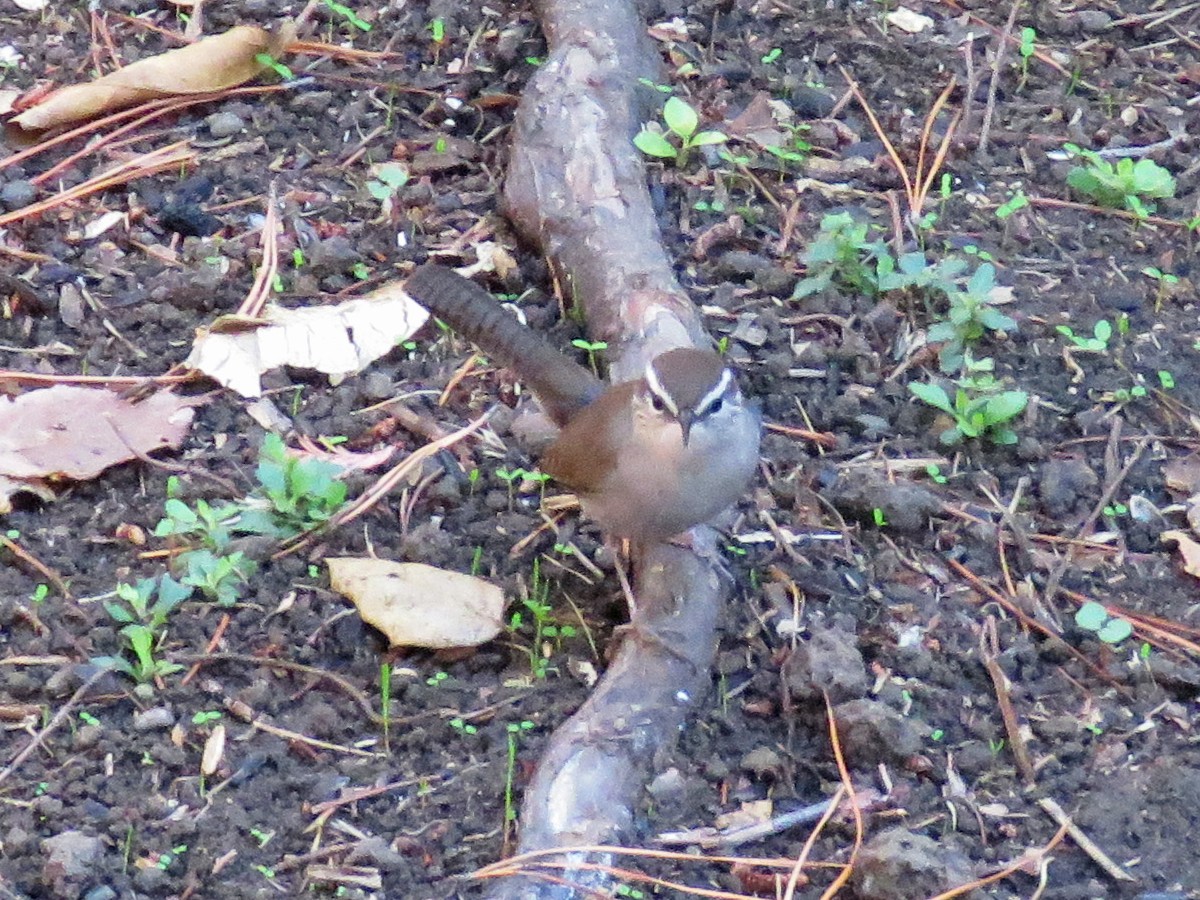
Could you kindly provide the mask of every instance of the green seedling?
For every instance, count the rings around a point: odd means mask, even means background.
[[[1007,201],[999,205],[995,211],[996,217],[1002,221],[1006,220],[1018,211],[1027,207],[1030,205],[1029,200],[1022,190],[1018,189]]]
[[[925,470],[927,475],[937,484],[946,484],[948,480],[946,476],[941,471],[939,466],[934,463],[928,463]]]
[[[994,443],[1005,445],[1015,444],[1018,439],[1016,434],[1007,424],[1026,408],[1029,396],[1023,391],[1009,391],[983,396],[977,396],[961,387],[957,389],[953,403],[944,388],[936,384],[910,383],[908,388],[919,399],[931,406],[948,414],[954,421],[954,426],[941,432],[940,439],[943,444],[954,445],[965,439],[986,437]]]
[[[351,272],[354,278],[360,281],[364,281],[368,279],[371,271],[368,265],[362,261],[358,261],[353,264],[351,268]]]
[[[49,586],[44,583],[39,583],[31,594],[30,599],[34,605],[39,605],[49,596]]]
[[[255,827],[249,828],[249,833],[258,843],[260,849],[265,847],[273,838],[276,832],[272,831],[268,831]]]
[[[1105,207],[1127,209],[1142,219],[1154,211],[1155,205],[1147,201],[1173,197],[1176,189],[1175,179],[1166,169],[1149,159],[1134,160],[1128,157],[1119,159],[1115,166],[1095,151],[1085,150],[1073,144],[1066,144],[1063,149],[1084,162],[1070,170],[1067,177],[1068,185],[1082,195]]]
[[[444,682],[449,679],[449,674],[444,671],[438,671],[426,679],[426,684],[431,687],[436,687],[440,685]]]
[[[400,163],[383,163],[374,168],[373,173],[375,177],[367,181],[365,187],[371,196],[382,204],[390,204],[395,195],[411,180],[409,170]],[[389,209],[385,206],[385,213]]]
[[[575,339],[571,341],[571,345],[579,349],[583,350],[587,353],[590,366],[594,374],[599,375],[597,357],[597,353],[602,352],[608,349],[608,344],[604,341],[590,341],[583,339]]]
[[[222,719],[222,712],[214,710],[207,711],[199,711],[194,714],[192,718],[192,723],[199,726],[203,726]]]
[[[1166,273],[1154,266],[1147,266],[1140,271],[1157,282],[1157,287],[1155,299],[1155,311],[1160,312],[1163,301],[1171,294],[1172,290],[1179,282],[1179,277],[1170,273]]]
[[[450,726],[464,736],[471,736],[476,735],[478,731],[477,727],[467,722],[461,717],[457,717],[449,721]]]
[[[664,105],[662,113],[667,132],[644,125],[634,138],[634,145],[645,154],[653,157],[674,160],[677,166],[684,167],[689,152],[696,147],[724,143],[728,138],[724,133],[717,131],[698,131],[699,117],[695,109],[685,101],[677,97],[669,97]],[[671,142],[670,138],[674,138],[678,145]]]
[[[1019,51],[1021,59],[1021,76],[1017,90],[1023,90],[1028,78],[1029,62],[1036,52],[1036,43],[1037,34],[1035,29],[1031,27],[1025,27],[1021,29]]]
[[[806,124],[801,124],[789,128],[789,134],[787,142],[781,145],[764,145],[762,149],[779,160],[790,163],[803,163],[809,156],[813,148],[812,144],[802,137],[801,133],[810,130],[810,126]]]
[[[660,93],[667,94],[671,94],[674,90],[672,86],[658,83],[647,77],[640,77],[637,82]]]
[[[1123,618],[1111,616],[1103,605],[1094,601],[1089,601],[1081,605],[1075,616],[1076,625],[1082,629],[1094,633],[1100,641],[1112,645],[1122,642],[1133,633],[1133,624]]]
[[[97,717],[86,711],[81,711],[79,714],[79,718],[84,724],[92,726],[98,726],[101,724],[99,719]]]
[[[869,224],[856,222],[847,212],[824,215],[817,235],[801,257],[806,267],[805,276],[797,283],[791,299],[801,299],[831,287],[871,296],[877,294],[880,289],[877,273],[878,260],[891,257],[883,240],[869,239],[870,228]]]
[[[761,57],[761,63],[765,65],[770,65],[776,62],[782,55],[782,50],[777,47],[772,49],[766,54]]]
[[[872,510],[872,516],[875,526],[881,528],[887,526],[887,521],[885,511],[879,507],[874,507]]]
[[[183,584],[197,588],[205,597],[221,606],[233,606],[240,597],[242,587],[257,568],[257,564],[240,551],[224,555],[218,555],[208,550],[195,550],[183,554],[181,558],[186,570],[181,580]]]
[[[517,752],[520,735],[534,727],[532,721],[524,720],[519,723],[509,723],[506,727],[507,749],[507,758],[504,797],[504,826],[506,832],[517,817],[517,812],[514,797],[514,789]]]
[[[384,662],[380,664],[379,675],[381,716],[384,733],[384,748],[390,748],[391,700],[392,672],[392,664]]]
[[[1076,349],[1087,352],[1097,352],[1102,353],[1107,352],[1113,331],[1111,324],[1103,319],[1094,324],[1092,337],[1083,337],[1075,334],[1069,326],[1063,325],[1056,326],[1056,331],[1068,339]]]
[[[445,29],[445,20],[439,17],[433,19],[427,27],[430,32],[433,42],[440,45],[444,43],[446,38]]]
[[[1175,386],[1175,380],[1172,373],[1167,370],[1158,370],[1157,374],[1160,382],[1161,387],[1165,390],[1172,390]]]
[[[215,508],[200,498],[192,507],[171,495],[164,503],[164,518],[158,522],[153,532],[156,537],[168,537],[175,536],[192,538],[202,546],[215,552],[221,552],[227,547],[231,539],[232,526],[240,511],[235,504],[224,504]]]
[[[534,559],[530,585],[527,593],[521,602],[522,608],[514,611],[510,617],[508,628],[513,635],[521,630],[528,620],[533,630],[531,642],[527,650],[531,673],[535,679],[544,679],[550,671],[548,657],[555,651],[561,649],[563,640],[574,637],[577,633],[574,626],[557,623],[549,599],[551,584],[540,572],[540,559]]]
[[[264,438],[256,471],[262,497],[258,503],[251,497],[237,524],[238,531],[286,539],[324,525],[344,506],[347,493],[346,483],[338,479],[341,469],[333,463],[313,458],[298,458],[286,453],[282,438],[269,432]]]
[[[335,2],[335,0],[323,0],[324,4],[333,12],[345,19],[352,26],[364,32],[369,32],[372,28],[371,24],[365,21],[354,12],[353,10],[341,3]]]
[[[290,68],[267,53],[260,53],[255,55],[255,61],[265,68],[268,68],[275,72],[282,80],[287,81],[294,80],[295,76]]]
[[[109,601],[104,604],[106,610],[114,621],[124,626],[119,631],[133,657],[119,656],[97,657],[91,660],[93,664],[126,674],[141,684],[181,670],[182,666],[154,658],[154,646],[164,633],[169,615],[192,594],[192,588],[175,581],[167,574],[158,579],[140,580],[137,585],[119,584],[117,590],[118,602]]]
[[[969,347],[989,331],[1004,332],[1015,330],[1017,325],[1013,319],[1002,313],[994,306],[995,270],[991,263],[981,263],[964,288],[952,288],[947,294],[950,303],[946,319],[931,326],[927,337],[931,342],[943,344],[939,354],[939,363],[944,372],[956,372],[963,368]]]
[[[1128,508],[1125,504],[1119,503],[1114,503],[1106,506],[1102,509],[1103,515],[1113,518],[1123,516],[1128,514]]]

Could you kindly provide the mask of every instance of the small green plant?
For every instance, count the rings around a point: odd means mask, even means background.
[[[164,505],[164,518],[158,522],[153,532],[156,537],[168,537],[175,536],[193,538],[203,547],[216,552],[224,550],[230,544],[232,527],[239,513],[238,506],[231,504],[224,504],[215,508],[202,499],[198,499],[192,508],[175,496],[169,496]],[[172,485],[168,481],[168,495],[173,493]]]
[[[1006,220],[1018,211],[1027,207],[1030,205],[1029,200],[1022,190],[1018,189],[1008,200],[998,206],[995,212],[996,217],[1002,221]]]
[[[121,584],[117,586],[117,596],[121,602],[105,602],[105,609],[113,620],[123,625],[119,633],[125,640],[131,656],[110,656],[93,658],[91,663],[128,675],[140,684],[181,670],[182,666],[155,658],[154,647],[164,634],[168,618],[175,608],[190,596],[192,589],[177,582],[167,574],[158,579],[140,580],[137,585]]]
[[[49,586],[44,583],[39,583],[30,595],[30,599],[35,605],[39,605],[45,601],[49,594]]]
[[[527,652],[531,672],[535,679],[544,679],[550,670],[548,657],[554,650],[561,649],[562,641],[574,637],[577,633],[574,626],[558,623],[553,615],[553,609],[549,602],[551,583],[540,573],[540,559],[534,559],[530,584],[526,595],[521,602],[521,608],[513,612],[509,620],[508,630],[515,635],[523,628],[528,618],[533,630],[532,638]]]
[[[1021,75],[1018,87],[1018,91],[1023,89],[1028,79],[1029,62],[1036,52],[1036,42],[1037,34],[1035,29],[1031,27],[1025,27],[1021,29],[1019,52],[1021,59]]]
[[[1094,633],[1100,641],[1112,645],[1122,642],[1133,633],[1133,624],[1123,618],[1111,616],[1103,605],[1094,601],[1089,601],[1081,605],[1075,616],[1075,624],[1082,629]]]
[[[948,480],[946,476],[941,471],[939,466],[935,463],[930,463],[926,465],[926,473],[936,484],[946,484]]]
[[[1117,502],[1105,506],[1102,510],[1103,515],[1112,518],[1123,516],[1128,514],[1128,507],[1122,503]]]
[[[361,260],[353,264],[351,268],[351,273],[358,281],[366,281],[370,276],[371,271],[369,266]]]
[[[227,555],[218,555],[208,550],[189,551],[181,556],[187,569],[181,580],[183,584],[197,588],[204,596],[222,606],[233,606],[241,595],[242,587],[257,568],[256,563],[241,552],[234,552]]]
[[[862,294],[875,295],[880,289],[876,266],[880,259],[891,257],[884,241],[869,238],[870,226],[854,220],[848,212],[827,214],[823,217],[817,235],[809,245],[802,258],[806,268],[805,276],[797,283],[791,299],[800,299],[822,291],[832,286]]]
[[[1011,331],[1016,329],[1017,323],[994,306],[995,270],[991,264],[984,262],[977,269],[963,288],[952,287],[946,292],[949,299],[949,307],[946,319],[930,326],[927,338],[933,343],[943,343],[939,355],[939,363],[944,372],[956,372],[963,368],[968,349],[988,331]]]
[[[472,736],[477,734],[478,728],[474,725],[468,723],[460,716],[450,720],[448,724],[456,731],[465,736]]]
[[[384,731],[384,748],[390,748],[391,704],[392,667],[390,663],[385,662],[380,665],[379,673],[381,717]]]
[[[506,727],[507,749],[507,758],[504,794],[504,817],[506,830],[516,819],[517,813],[513,790],[515,781],[516,761],[520,735],[534,727],[532,721],[524,720],[518,723],[509,723]]]
[[[426,28],[430,31],[433,42],[440,45],[444,43],[446,39],[445,22],[443,18],[438,17],[433,19]]]
[[[941,433],[940,439],[943,444],[954,445],[966,439],[986,437],[994,443],[1005,445],[1017,443],[1017,434],[1007,424],[1027,407],[1028,396],[1024,391],[1014,390],[980,396],[961,387],[957,388],[953,402],[940,384],[909,383],[909,390],[925,403],[948,414],[955,424]]]
[[[437,687],[449,679],[449,674],[444,671],[438,671],[426,679],[426,684],[431,687]]]
[[[287,81],[294,80],[295,76],[291,69],[287,66],[267,53],[260,53],[255,55],[255,60],[265,68],[268,68],[275,72],[282,80]]]
[[[258,843],[260,849],[265,847],[273,838],[276,832],[269,831],[255,827],[250,827],[249,833]]]
[[[320,459],[294,457],[286,452],[282,439],[274,433],[267,433],[263,441],[256,473],[263,501],[256,503],[253,496],[246,501],[248,507],[242,512],[237,525],[239,531],[286,539],[326,524],[345,503],[347,492],[346,484],[337,477],[341,470],[337,465]]]
[[[323,0],[324,4],[333,12],[339,15],[354,27],[364,32],[369,32],[372,28],[371,24],[365,21],[354,12],[353,10],[341,3],[335,2],[335,0]]]
[[[101,725],[100,721],[97,717],[86,711],[81,711],[79,714],[79,719],[87,725],[96,726]]]
[[[391,203],[396,194],[407,184],[410,178],[409,170],[402,164],[389,162],[381,164],[374,168],[373,173],[375,177],[367,181],[365,186],[369,194],[376,200],[385,205],[385,213],[390,207],[386,205]]]
[[[223,714],[219,711],[215,710],[209,710],[205,711],[199,711],[194,714],[191,721],[196,725],[203,726],[221,719]]]
[[[881,528],[887,526],[887,521],[885,511],[879,507],[874,507],[872,510],[872,516],[875,526]]]
[[[667,132],[644,125],[634,138],[634,145],[648,156],[674,160],[678,167],[684,166],[690,151],[699,146],[719,144],[727,141],[727,135],[718,131],[698,131],[699,117],[695,109],[684,100],[674,96],[667,99],[662,113]],[[673,137],[679,145],[672,143],[669,137]]]
[[[579,349],[583,350],[587,353],[590,366],[594,374],[599,375],[597,357],[597,353],[602,352],[608,349],[608,344],[604,341],[590,341],[583,339],[575,339],[571,341],[571,345]]]
[[[1071,169],[1067,177],[1068,185],[1082,195],[1105,207],[1126,209],[1143,218],[1154,211],[1155,205],[1146,201],[1173,197],[1176,189],[1175,179],[1166,169],[1149,159],[1134,160],[1128,157],[1120,158],[1115,166],[1095,151],[1083,149],[1073,144],[1067,144],[1063,147],[1069,154],[1082,160],[1082,164]]]
[[[1163,390],[1172,390],[1175,386],[1175,380],[1172,373],[1167,370],[1158,370],[1157,375]]]
[[[1065,325],[1056,325],[1056,331],[1068,339],[1075,348],[1082,351],[1103,353],[1107,352],[1113,332],[1112,324],[1103,318],[1094,324],[1092,337],[1077,336],[1070,327]]]
[[[761,63],[765,65],[770,65],[774,63],[782,56],[782,49],[777,47],[772,49],[766,54],[761,57]]]

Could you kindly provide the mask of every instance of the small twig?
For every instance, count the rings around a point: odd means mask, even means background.
[[[1137,883],[1137,879],[1116,864],[1075,824],[1057,802],[1051,798],[1040,798],[1037,803],[1052,819],[1065,828],[1077,845],[1112,878],[1117,881]]]
[[[46,737],[66,720],[70,711],[77,705],[96,682],[109,673],[109,669],[101,668],[95,671],[75,692],[57,712],[48,724],[32,738],[25,748],[18,753],[4,770],[0,772],[0,785],[13,774],[16,770],[33,752],[44,741]]]
[[[1022,0],[1014,0],[1012,5],[993,58],[987,99],[976,153],[977,159],[986,154],[995,107],[1000,75],[999,70],[1005,56],[1017,13]]]
[[[32,568],[52,583],[61,596],[67,599],[71,599],[71,594],[64,579],[55,571],[47,566],[13,540],[0,533],[0,545],[8,550],[24,563]]]
[[[1027,787],[1032,787],[1036,782],[1036,773],[1029,756],[1011,700],[1010,683],[998,661],[999,651],[995,620],[994,616],[988,615],[980,634],[979,645],[981,660],[991,680],[1011,750],[1019,772]]]

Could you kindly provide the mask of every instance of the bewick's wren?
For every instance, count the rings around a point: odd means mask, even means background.
[[[606,387],[588,370],[561,354],[534,331],[523,326],[480,287],[446,267],[427,265],[418,268],[405,284],[408,294],[518,375],[537,397],[550,418],[560,427],[559,435],[540,460],[541,469],[578,494],[585,513],[612,537],[643,543],[665,540],[711,518],[741,497],[753,476],[758,459],[760,424],[757,411],[744,400],[730,371],[716,352],[692,348],[671,349],[649,362],[642,378]]]

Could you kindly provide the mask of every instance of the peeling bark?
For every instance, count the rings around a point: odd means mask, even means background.
[[[538,9],[550,47],[550,57],[527,87],[517,114],[511,165],[505,188],[506,212],[519,229],[543,250],[572,301],[582,304],[591,337],[609,343],[610,375],[616,382],[640,376],[646,360],[676,346],[710,346],[696,310],[676,280],[653,213],[641,156],[630,141],[654,92],[638,83],[639,76],[659,81],[659,59],[630,0],[539,0]],[[638,610],[626,639],[588,702],[553,737],[522,800],[520,851],[634,841],[634,811],[653,767],[671,750],[693,707],[707,695],[716,646],[716,623],[729,586],[718,574],[716,555],[663,545],[647,549],[636,570]],[[566,877],[576,888],[524,878],[493,884],[492,898],[567,898],[605,887],[608,879],[596,872],[573,868]],[[715,545],[710,528],[695,529],[696,545]],[[574,853],[571,862],[606,863],[610,860]]]

